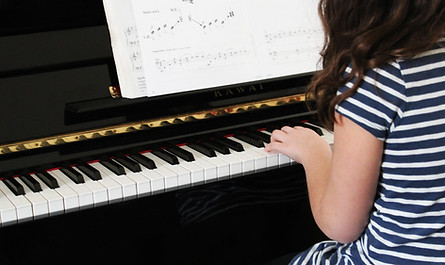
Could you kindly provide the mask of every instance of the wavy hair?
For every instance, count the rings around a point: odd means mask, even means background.
[[[316,73],[308,87],[307,98],[315,99],[319,118],[325,127],[332,130],[335,119],[335,106],[356,92],[358,88],[366,70],[376,68],[396,59],[407,59],[427,50],[433,46],[443,34],[445,29],[445,0],[320,0],[319,7],[319,13],[325,33],[325,42],[321,52],[322,70]],[[354,85],[346,92],[337,96],[337,89],[355,78]],[[345,70],[349,65],[352,69],[351,73],[345,76]]]

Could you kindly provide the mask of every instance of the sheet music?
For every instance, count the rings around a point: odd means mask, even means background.
[[[103,2],[108,24],[116,67],[120,85],[121,85],[121,92],[123,97],[134,98],[146,96],[147,90],[147,84],[144,71],[139,38],[133,12],[132,1],[128,0],[104,0]]]
[[[314,0],[140,0],[104,0],[122,92],[124,97],[154,96],[214,87],[316,71],[323,35],[317,12],[318,1]]]

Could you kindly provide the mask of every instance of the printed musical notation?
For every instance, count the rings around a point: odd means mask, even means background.
[[[204,34],[208,33],[209,31],[217,29],[219,27],[223,26],[231,19],[235,17],[235,13],[232,9],[219,18],[207,19],[199,19],[191,14],[187,15],[183,15],[181,9],[177,8],[170,9],[170,13],[176,13],[170,21],[171,22],[154,25],[150,25],[150,29],[148,34],[144,34],[141,38],[152,40],[156,40],[164,36],[169,35],[174,35],[178,31],[190,31],[194,27],[201,29]]]
[[[136,26],[128,26],[126,29],[124,34],[126,39],[126,45],[128,49],[128,52],[132,66],[133,71],[136,72],[142,72],[144,68],[143,66],[143,62],[140,45],[139,37],[138,35]]]
[[[206,29],[211,27],[215,25],[224,25],[228,19],[235,17],[235,12],[233,11],[229,11],[227,15],[224,19],[217,19],[217,18],[212,21],[207,21],[209,22],[204,21],[200,22],[196,20],[191,16],[189,16],[189,21],[192,22],[193,22],[198,25],[203,29]]]
[[[288,42],[291,39],[296,39],[301,42],[307,41],[309,42],[313,40],[319,36],[323,36],[323,33],[321,29],[316,29],[298,28],[300,29],[296,29],[285,31],[279,31],[271,33],[267,33],[263,36],[268,44],[271,44],[284,41]]]
[[[248,25],[243,23],[245,19],[241,4],[236,0],[218,0],[210,2],[183,1],[172,6],[173,1],[158,0],[156,5],[150,5],[141,2],[134,8],[140,11],[136,15],[136,20],[145,27],[138,27],[141,45],[148,48],[142,55],[147,58],[147,62],[152,62],[156,65],[153,69],[160,73],[182,71],[187,70],[191,72],[198,69],[206,69],[239,63],[243,59],[253,55]]]
[[[242,57],[247,56],[249,52],[245,49],[241,49],[239,50],[230,50],[222,52],[200,54],[190,55],[186,55],[178,57],[174,57],[169,59],[156,59],[155,62],[157,68],[159,72],[178,71],[185,71],[198,70],[203,68],[212,67],[222,66],[227,65],[229,60],[231,65],[236,64],[235,60],[242,61]]]
[[[292,30],[269,32],[264,34],[264,37],[269,57],[274,63],[279,64],[293,62],[303,62],[311,59],[314,50],[321,50],[321,48],[323,33],[321,29],[314,29],[301,28]]]
[[[128,47],[134,47],[139,45],[140,43],[138,35],[136,26],[128,26],[125,31],[126,41]]]
[[[275,50],[270,50],[268,56],[269,54],[270,59],[277,64],[293,62],[299,61],[303,62],[308,60],[311,59],[311,55],[307,52],[311,51],[311,48],[309,47],[305,49],[303,48],[294,48],[296,47],[287,49]]]

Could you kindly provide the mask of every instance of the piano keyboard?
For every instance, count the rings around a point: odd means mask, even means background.
[[[3,179],[0,183],[0,222],[2,226],[79,210],[161,193],[183,188],[226,179],[286,166],[295,162],[281,154],[270,154],[263,150],[264,144],[270,138],[271,130],[263,129],[244,134],[238,134],[216,138],[206,141],[198,141],[193,143],[176,145],[170,147],[138,152],[72,165],[65,165],[55,169],[29,173]],[[315,125],[307,124],[303,124],[315,129],[328,143],[333,144],[333,134]]]

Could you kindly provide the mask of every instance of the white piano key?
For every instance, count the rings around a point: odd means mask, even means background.
[[[146,176],[140,172],[133,172],[130,170],[125,169],[127,177],[133,181],[135,183],[136,187],[136,194],[139,198],[140,197],[146,196],[152,194],[153,190],[152,189],[152,185],[154,185],[156,189],[162,189],[163,191],[164,187],[163,180],[162,181],[156,181],[156,178],[150,178]],[[145,166],[141,165],[141,170],[143,170]],[[159,186],[158,182],[160,182],[162,187],[159,187]]]
[[[175,173],[177,177],[177,186],[176,188],[188,186],[192,185],[191,184],[191,179],[190,172],[179,165],[172,165],[158,157],[154,155],[151,156],[152,160],[155,161],[156,165],[159,165],[159,168],[166,168]]]
[[[106,189],[107,193],[107,202],[123,201],[123,194],[121,185],[113,180],[107,172],[102,172],[102,170],[100,170],[100,166],[99,162],[94,162],[96,163],[91,163],[90,166],[91,166],[99,171],[101,175],[102,179],[95,181],[96,184],[101,184]]]
[[[185,185],[189,185],[198,184],[204,183],[204,168],[200,167],[196,160],[194,161],[189,162],[179,157],[178,156],[179,166],[180,166],[184,168],[186,170],[190,172],[190,183],[186,183]],[[181,183],[178,184],[181,186]]]
[[[257,148],[240,140],[233,137],[228,137],[228,139],[235,141],[243,145],[244,151],[243,153],[247,155],[252,159],[254,160],[254,168],[255,172],[264,171],[267,167],[267,157],[261,154],[260,154],[253,148]]]
[[[134,181],[134,182],[136,186],[136,194],[139,198],[140,197],[152,194],[152,183],[151,179],[147,177],[140,172],[135,173],[130,171],[126,172],[127,177]],[[163,186],[162,184],[162,188],[163,190]]]
[[[241,162],[242,167],[242,171],[241,169],[243,176],[244,174],[253,173],[255,170],[255,159],[253,158],[247,153],[245,151],[239,152],[230,149],[230,154],[228,155],[222,156],[220,157],[227,161],[228,157],[226,156],[229,156]],[[234,177],[234,175],[231,176]]]
[[[275,153],[269,153],[264,150],[264,148],[259,148],[255,147],[251,150],[253,150],[266,157],[266,163],[267,169],[271,169],[276,168],[279,166],[279,155]]]
[[[208,167],[209,165],[206,165],[204,161],[207,161],[207,163],[210,163],[210,166],[214,168],[214,170],[208,171],[210,174],[206,175],[205,182],[209,182],[214,181],[218,179],[221,179],[226,178],[230,176],[230,168],[229,164],[225,161],[215,157],[209,157],[199,152],[194,149],[187,146],[181,146],[183,149],[192,153],[198,163],[200,163],[205,164],[202,166]]]
[[[23,195],[17,196],[2,182],[4,181],[0,181],[0,189],[7,198],[13,203],[16,208],[16,211],[18,222],[27,221],[32,219],[33,217],[32,206],[31,204]]]
[[[139,174],[147,178],[150,182],[151,190],[151,194],[157,194],[165,191],[166,188],[165,179],[162,175],[158,173],[156,169],[150,169],[143,167],[142,166],[142,170]]]
[[[264,147],[256,147],[251,145],[247,143],[244,143],[250,146],[249,147],[253,148],[251,149],[266,157],[266,161],[267,169],[271,169],[276,168],[279,166],[279,155],[276,153],[269,153],[265,151],[264,152]]]
[[[4,226],[18,222],[17,221],[17,211],[15,206],[0,189],[0,222],[2,226]]]
[[[159,159],[154,155],[148,152],[149,153],[143,153],[143,155],[151,159],[155,162],[157,168],[149,171],[151,172],[155,172],[162,176],[164,180],[164,184],[165,190],[166,191],[174,189],[177,189],[178,185],[178,175],[172,171],[168,169],[169,164],[163,160]]]
[[[136,183],[125,175],[118,176],[110,170],[98,162],[90,164],[90,165],[100,171],[103,179],[98,181],[99,182],[105,184],[109,187],[109,199],[112,201],[116,199],[124,199],[124,200],[136,197],[137,193],[136,187]],[[116,189],[120,189],[120,192],[116,190]]]
[[[49,215],[49,211],[48,202],[40,193],[34,193],[21,179],[17,178],[16,180],[23,186],[25,191],[25,195],[23,195],[31,204],[33,212],[33,215],[34,219],[45,217]]]
[[[59,184],[60,186],[60,182],[64,184],[72,190],[78,197],[78,204],[80,209],[89,208],[93,206],[94,205],[93,192],[84,184],[77,184],[74,182],[62,172],[58,170],[51,172],[54,178],[55,177],[58,181],[60,180]]]
[[[50,188],[34,174],[29,175],[35,179],[35,180],[39,182],[42,189],[43,190],[37,193],[39,193],[47,200],[48,204],[49,215],[55,215],[60,214],[64,212],[64,207],[63,198],[54,190]]]
[[[92,192],[94,206],[96,206],[108,204],[109,201],[108,196],[108,192],[107,188],[97,181],[94,181],[84,174],[82,173],[83,176],[85,181],[84,185]],[[76,170],[80,172],[76,167],[74,167]]]
[[[216,161],[212,163],[210,158],[195,150],[187,146],[181,146],[181,148],[192,153],[195,159],[194,163],[196,162],[201,167],[204,169],[205,175],[204,173],[204,178],[205,182],[209,182],[219,179],[217,178],[222,178],[227,177],[230,173],[228,166],[229,165],[223,162],[225,161]]]
[[[224,161],[229,164],[229,174],[231,178],[237,177],[242,175],[243,173],[243,163],[241,160],[236,158],[232,153],[228,154],[222,154],[216,151],[216,157],[222,161]],[[228,150],[231,152],[236,153],[236,151],[232,150]],[[253,161],[251,161],[252,165],[253,168]]]
[[[54,191],[56,192],[62,197],[63,201],[63,206],[65,213],[66,213],[78,210],[80,207],[78,194],[72,189],[62,180],[58,177],[56,172],[60,172],[62,175],[63,173],[57,170],[53,170],[48,172],[51,176],[55,178],[59,184],[59,188],[55,189]]]

